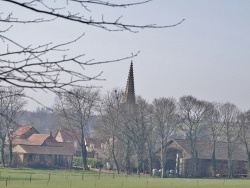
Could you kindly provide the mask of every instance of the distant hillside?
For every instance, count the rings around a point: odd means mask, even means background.
[[[41,133],[47,133],[51,130],[54,135],[60,126],[65,126],[60,124],[57,122],[56,117],[54,114],[50,109],[42,108],[39,107],[35,110],[37,111],[30,112],[32,111],[23,111],[23,112],[20,118],[20,124],[25,125],[30,125],[34,127]],[[85,135],[88,136],[92,133],[93,127],[96,123],[97,117],[93,116],[90,120],[85,128]]]

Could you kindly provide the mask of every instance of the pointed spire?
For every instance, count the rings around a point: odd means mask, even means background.
[[[131,104],[135,104],[135,95],[134,82],[133,67],[133,62],[131,61],[130,69],[129,72],[127,82],[125,94],[125,97],[126,103]]]

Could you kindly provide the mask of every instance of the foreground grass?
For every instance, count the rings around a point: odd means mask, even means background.
[[[21,187],[34,188],[38,187],[59,188],[90,188],[94,187],[101,188],[142,188],[146,187],[153,188],[165,188],[163,187],[180,188],[182,187],[189,188],[197,187],[202,188],[219,188],[223,187],[228,188],[245,188],[250,187],[250,179],[197,179],[175,178],[167,178],[163,179],[159,178],[154,178],[147,176],[141,176],[140,178],[137,176],[130,176],[107,174],[100,174],[93,172],[77,170],[47,170],[25,169],[8,169],[0,168],[0,187],[18,188]]]

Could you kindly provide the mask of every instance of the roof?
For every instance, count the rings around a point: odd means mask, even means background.
[[[55,137],[58,142],[75,142],[76,140],[76,134],[78,138],[78,140],[81,140],[81,135],[79,133],[75,133],[75,135],[71,130],[67,129],[61,129],[56,133]],[[101,145],[104,141],[101,139],[87,137],[85,138],[84,138],[86,142],[86,146],[88,146],[88,147],[92,144],[94,144],[94,147],[97,148],[101,148]]]
[[[30,142],[29,146],[30,145],[41,145],[46,142],[58,142],[49,134],[33,134],[26,140]]]
[[[203,159],[211,159],[213,150],[213,143],[212,141],[200,140],[196,142],[198,143],[197,144],[196,148],[198,152],[198,158]],[[228,155],[227,142],[218,141],[216,142],[215,151],[215,158],[218,160],[226,160],[228,159]],[[191,158],[191,152],[190,145],[190,141],[185,139],[173,139],[168,142],[168,146],[169,144],[170,146],[174,143],[178,145],[177,147],[186,153],[185,159],[186,158]],[[247,160],[247,156],[246,151],[243,145],[239,143],[235,148],[233,153],[232,156],[232,160],[248,161]]]
[[[30,130],[34,130],[32,131],[38,133],[38,131],[32,126],[20,126],[14,133],[14,135],[13,133],[14,138],[19,138],[23,135]]]
[[[61,135],[62,142],[74,142],[76,140],[76,136],[79,138],[79,141],[81,137],[80,134],[76,133],[76,135],[70,130],[68,129],[60,129],[55,136],[56,140],[57,140],[59,141],[57,137],[58,137],[60,133]]]
[[[76,149],[74,147],[74,143],[72,142],[46,142],[46,146],[59,147],[64,147]]]
[[[12,142],[13,145],[33,145],[32,142],[31,142],[26,139],[13,139]]]
[[[97,148],[101,148],[101,144],[104,143],[105,143],[103,139],[96,138],[92,138],[88,137],[89,138],[85,138],[86,142],[86,146],[88,146],[88,147],[92,144],[94,144],[94,148],[97,149]]]
[[[43,146],[38,146],[22,145],[18,145],[13,148],[13,153],[26,154],[33,154],[56,155],[70,155],[70,156],[74,154],[74,148],[59,147]]]
[[[58,144],[60,143],[56,141],[55,138],[54,138],[48,134],[35,134],[31,135],[28,139],[24,139],[16,138],[12,140],[12,144],[15,145],[42,145],[44,144],[52,146],[52,145],[55,146],[61,145],[60,146],[63,144]],[[8,140],[6,143],[9,144]]]

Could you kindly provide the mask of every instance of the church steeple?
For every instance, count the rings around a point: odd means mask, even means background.
[[[135,104],[135,96],[134,81],[133,67],[133,63],[131,60],[131,63],[128,76],[126,88],[125,95],[125,99],[127,104]]]

